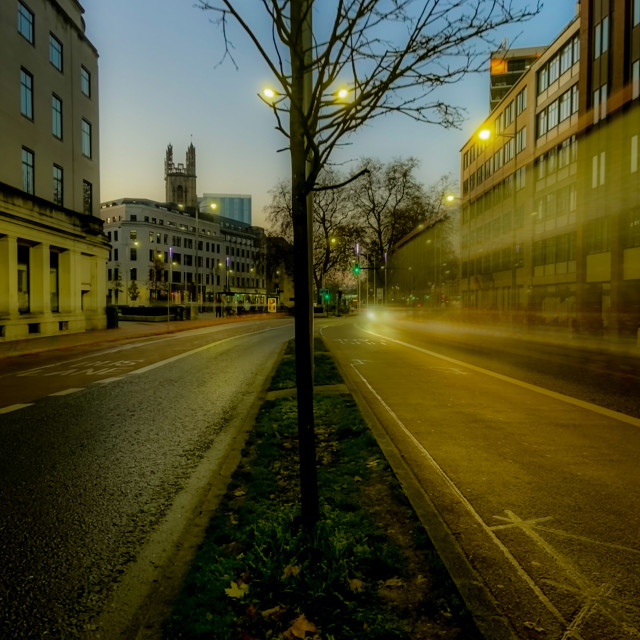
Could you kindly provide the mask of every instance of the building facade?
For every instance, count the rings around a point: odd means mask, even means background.
[[[151,200],[127,198],[102,203],[101,214],[105,231],[112,245],[107,266],[107,299],[109,303],[121,305],[158,305],[191,303],[208,304],[228,304],[232,298],[234,307],[255,307],[259,298],[263,307],[266,293],[266,246],[264,230],[231,216],[238,207],[244,211],[248,202],[249,210],[239,217],[251,219],[250,196],[219,195],[207,194],[202,198],[196,196],[195,149],[192,144],[187,151],[187,167],[173,165],[172,148],[169,144],[165,161],[165,177],[168,193],[181,195],[182,202],[159,203]]]
[[[537,47],[508,49],[505,43],[504,47],[492,53],[490,60],[490,112],[495,108],[519,79],[540,56],[545,51],[546,47]]]
[[[563,326],[591,334],[634,335],[640,323],[640,183],[638,171],[638,137],[640,133],[640,0],[594,0],[578,3],[576,17],[495,108],[481,128],[488,132],[481,141],[477,130],[461,150],[462,217],[461,246],[463,307],[468,311],[507,320]]]
[[[99,216],[98,53],[85,35],[82,6],[75,0],[14,0],[0,4],[0,130],[2,149],[0,156],[0,341],[106,327],[105,300],[106,293],[104,268],[109,249]]]

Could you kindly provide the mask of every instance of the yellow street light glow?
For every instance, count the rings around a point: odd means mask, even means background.
[[[211,203],[210,206],[211,209],[214,210],[217,208],[217,204],[215,203]]]
[[[337,97],[340,99],[344,99],[349,95],[349,91],[345,88],[341,89],[337,92]]]
[[[270,99],[275,97],[276,94],[275,91],[271,88],[268,87],[263,90],[263,94],[265,97]]]
[[[491,133],[489,129],[483,129],[479,131],[478,136],[481,140],[487,140],[491,137]]]
[[[447,202],[453,202],[455,200],[455,196],[451,194],[448,194],[446,198]]]

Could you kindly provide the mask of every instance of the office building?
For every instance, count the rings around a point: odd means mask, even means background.
[[[0,3],[0,135],[2,149],[0,156],[0,341],[106,327],[105,300],[105,265],[109,249],[99,216],[98,52],[86,37],[82,6],[75,0],[14,0]]]

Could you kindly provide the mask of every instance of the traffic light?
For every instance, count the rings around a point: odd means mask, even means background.
[[[323,296],[325,301],[329,301],[330,299],[330,294],[329,290],[325,290],[324,292],[324,296]]]
[[[353,272],[355,276],[359,275],[360,271],[360,265],[357,263],[355,263],[353,267]]]

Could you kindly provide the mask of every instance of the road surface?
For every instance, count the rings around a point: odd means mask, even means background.
[[[394,454],[410,472],[424,500],[429,503],[439,527],[443,525],[479,581],[486,587],[502,618],[483,621],[493,637],[596,640],[640,639],[640,419],[612,410],[622,404],[635,411],[639,388],[638,356],[571,350],[565,346],[530,343],[479,333],[462,336],[460,331],[429,333],[424,323],[383,321],[369,322],[364,318],[324,323],[321,333],[360,399],[375,415],[393,444]],[[470,594],[476,585],[471,583],[464,587]]]
[[[148,338],[66,354],[44,354],[7,363],[0,382],[0,589],[0,638],[29,638],[118,637],[155,578],[154,568],[164,563],[194,512],[211,486],[233,440],[241,428],[285,341],[292,337],[292,323],[261,321]]]

